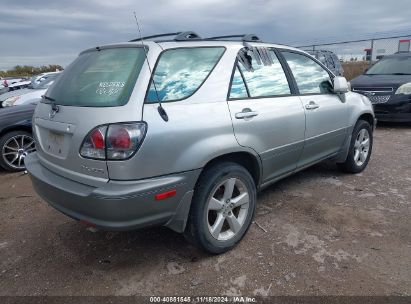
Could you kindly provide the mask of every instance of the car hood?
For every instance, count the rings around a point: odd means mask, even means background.
[[[0,95],[0,102],[1,102],[11,97],[18,96],[25,94],[30,93],[34,91],[33,89],[23,88],[25,89],[21,89],[8,92]]]
[[[17,102],[16,100],[15,106],[19,105],[24,104],[33,100],[40,99],[42,95],[44,95],[47,90],[48,89],[31,89],[30,92],[25,92],[27,93],[23,94],[20,95],[20,98]]]
[[[411,82],[411,75],[368,75],[364,74],[357,77],[350,81],[351,87],[355,88],[356,87],[392,87],[395,89],[402,85],[406,83]]]

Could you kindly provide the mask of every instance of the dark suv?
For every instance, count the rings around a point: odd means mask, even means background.
[[[351,81],[352,91],[360,93],[368,97],[373,104],[376,117],[380,121],[407,122],[411,122],[411,52],[407,52],[386,56],[384,57],[366,71],[363,75],[359,76]]]

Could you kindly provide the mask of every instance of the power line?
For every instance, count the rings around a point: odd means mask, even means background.
[[[313,43],[305,45],[299,46],[296,47],[300,48],[305,48],[315,46],[325,46],[339,44],[345,44],[363,42],[369,42],[369,41],[374,39],[374,40],[393,39],[407,37],[411,37],[411,33],[403,35],[386,37],[376,38],[372,38],[355,40],[345,41],[340,41],[324,43]]]
[[[302,44],[311,46],[314,44],[322,45],[335,44],[329,42],[332,41],[355,42],[361,42],[366,41],[372,39],[385,39],[405,37],[410,36],[411,31],[411,27],[403,27],[405,28],[395,30],[366,33],[355,35],[351,34],[347,35],[332,36],[322,37],[319,39],[309,39],[296,41],[292,42],[288,42],[287,44],[294,45],[302,45]]]

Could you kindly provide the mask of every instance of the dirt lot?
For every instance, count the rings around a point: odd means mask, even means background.
[[[411,295],[411,127],[386,125],[379,127],[375,135],[375,144],[371,161],[366,171],[357,175],[345,175],[336,170],[333,164],[321,164],[290,177],[265,190],[258,197],[257,222],[266,232],[254,223],[244,241],[234,250],[221,256],[208,256],[186,244],[182,236],[163,228],[123,233],[93,232],[49,207],[34,194],[27,175],[0,173],[0,295],[237,295]]]

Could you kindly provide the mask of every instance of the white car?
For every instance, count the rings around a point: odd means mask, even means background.
[[[39,83],[44,81],[48,79],[50,76],[53,77],[53,75],[56,75],[62,72],[60,71],[56,71],[58,72],[52,72],[42,73],[38,75],[31,77],[30,81],[34,84],[39,84]]]
[[[29,80],[21,80],[23,81],[16,82],[8,86],[9,91],[12,91],[28,87],[31,83],[31,81]]]
[[[53,84],[55,80],[59,75],[59,73],[53,73],[52,75],[48,75],[47,79],[42,81],[38,84],[32,83],[29,88],[20,90],[15,92],[10,92],[6,95],[1,104],[2,107],[6,107],[22,105],[31,103],[41,98],[41,96],[45,94],[48,88]],[[11,93],[17,93],[15,94],[9,94]]]
[[[13,90],[22,88],[27,87],[27,86],[30,82],[31,81],[26,81],[26,79],[22,78],[1,78],[0,81],[0,94],[3,94]]]

